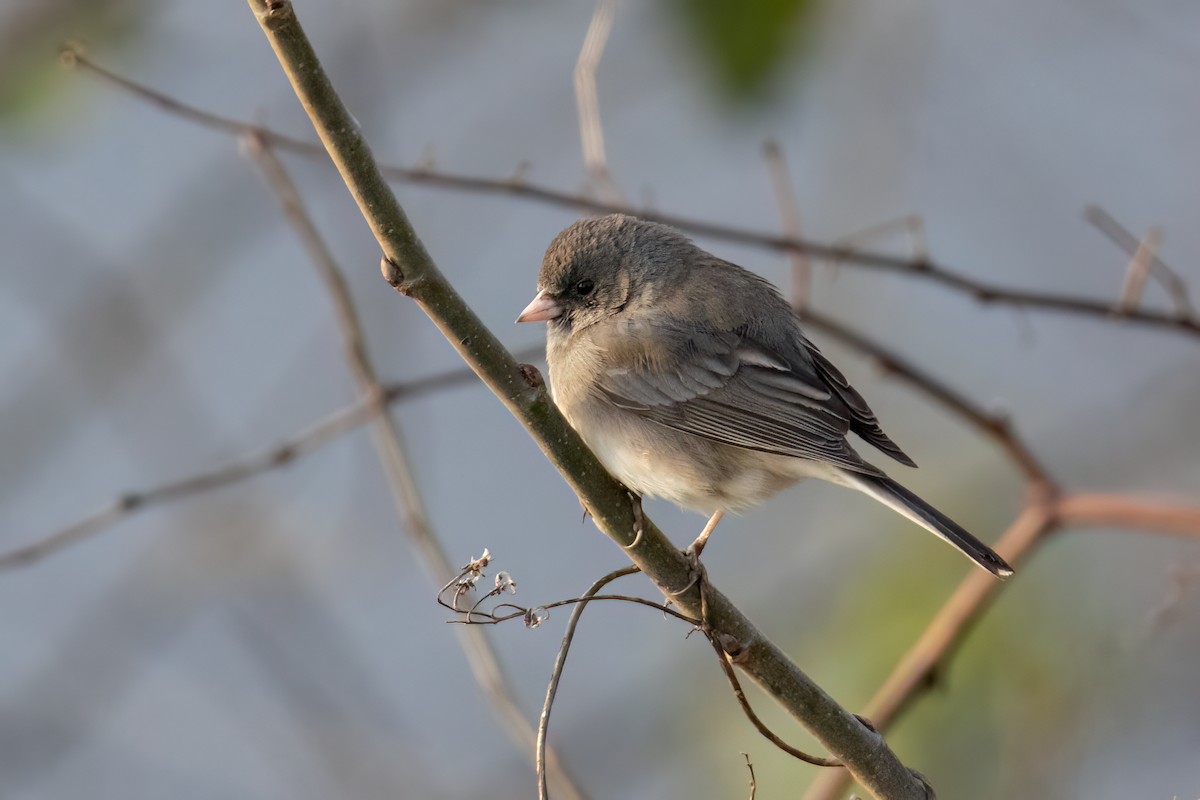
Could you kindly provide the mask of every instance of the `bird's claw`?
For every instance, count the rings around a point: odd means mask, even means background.
[[[644,532],[644,516],[642,506],[641,497],[631,492],[627,492],[631,505],[634,521],[634,539],[628,544],[622,547],[627,550],[632,550],[639,544]]]

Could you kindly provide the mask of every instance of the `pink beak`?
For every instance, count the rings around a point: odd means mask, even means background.
[[[541,290],[519,315],[516,321],[518,323],[528,322],[545,321],[559,317],[562,313],[562,309],[554,299],[546,294],[545,290]]]

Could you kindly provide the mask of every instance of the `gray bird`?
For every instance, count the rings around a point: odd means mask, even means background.
[[[864,459],[845,440],[849,431],[906,466],[917,465],[883,432],[869,406],[833,364],[803,334],[798,318],[776,289],[763,278],[708,253],[671,228],[622,214],[578,221],[557,235],[546,251],[535,297],[516,321],[547,321],[547,357],[553,398],[567,419],[613,475],[640,495],[659,497],[711,516],[701,542],[724,514],[749,508],[804,477],[815,477],[862,491],[954,545],[977,564],[998,576],[1012,575],[1011,567],[985,544]]]

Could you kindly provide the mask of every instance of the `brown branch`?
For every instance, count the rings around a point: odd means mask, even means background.
[[[1149,276],[1162,240],[1162,229],[1152,227],[1140,241],[1127,267],[1125,281],[1115,308],[1116,313],[1124,314],[1140,305],[1145,283]]]
[[[280,202],[287,221],[302,242],[331,299],[346,360],[364,401],[380,409],[371,422],[373,440],[403,527],[430,572],[440,581],[454,571],[432,528],[426,507],[415,481],[414,473],[399,426],[387,411],[386,396],[370,358],[358,314],[344,276],[312,220],[293,181],[262,135],[250,134],[241,141]],[[525,749],[535,734],[517,703],[513,689],[488,638],[480,629],[464,628],[460,630],[460,643],[476,682],[514,744]],[[577,799],[583,796],[555,752],[549,754],[550,771],[564,796]]]
[[[1192,313],[1168,312],[1140,308],[1114,315],[1111,302],[1072,295],[1011,288],[981,280],[928,259],[911,259],[845,246],[765,233],[754,230],[660,213],[648,208],[631,209],[623,204],[611,203],[515,179],[496,179],[462,175],[420,167],[380,166],[380,174],[388,180],[445,189],[519,197],[543,203],[599,213],[629,213],[676,227],[697,235],[785,252],[799,252],[852,265],[932,282],[974,298],[981,303],[1051,311],[1106,319],[1117,318],[1154,328],[1200,337],[1200,320]],[[165,111],[209,128],[233,135],[258,134],[274,147],[309,155],[321,154],[322,146],[255,125],[203,111],[102,68],[74,48],[63,53],[63,62],[85,69]]]
[[[1092,527],[1123,528],[1200,538],[1200,506],[1174,505],[1121,494],[1076,494],[1057,498],[1047,495],[1035,496],[997,543],[996,549],[1014,568],[1023,565],[1052,532],[1069,528]],[[946,601],[920,636],[900,660],[868,703],[863,713],[881,731],[887,731],[915,701],[936,684],[947,665],[965,638],[1006,584],[986,579],[986,575],[969,574]],[[844,770],[817,776],[804,796],[805,800],[833,800],[841,796],[849,780]]]
[[[1187,506],[1121,494],[1099,493],[1081,493],[1063,497],[1056,505],[1056,515],[1062,527],[1101,527],[1148,531],[1200,539],[1200,506]]]
[[[972,571],[959,585],[916,641],[902,657],[861,713],[881,732],[886,732],[904,710],[937,683],[941,672],[951,655],[1005,584],[979,571]],[[1038,504],[1025,510],[998,541],[995,550],[1011,565],[1018,570],[1040,537],[1050,529],[1052,516],[1046,504]],[[843,796],[850,779],[845,770],[831,770],[819,774],[806,791],[803,800],[835,800]]]
[[[723,673],[728,681],[741,709],[761,735],[782,751],[801,761],[820,767],[840,767],[841,763],[836,759],[814,756],[796,748],[784,741],[767,726],[758,716],[750,704],[731,664],[728,655],[717,641],[710,637],[710,642],[715,651]]]
[[[782,230],[787,236],[798,239],[802,236],[801,215],[784,154],[776,141],[768,140],[762,149],[780,213]],[[811,293],[811,262],[806,253],[790,250],[788,257],[791,268],[791,304],[800,314],[804,311]]]
[[[585,168],[589,175],[596,183],[601,195],[605,200],[624,205],[624,198],[608,170],[595,76],[604,52],[613,25],[618,0],[598,0],[577,59],[573,77],[577,106],[582,152]]]
[[[749,756],[747,753],[742,753],[749,775],[749,800],[755,800],[756,796],[756,780],[754,768]]]
[[[1153,275],[1159,280],[1175,304],[1177,315],[1182,318],[1196,319],[1196,313],[1191,303],[1186,282],[1167,264],[1155,252],[1149,260]],[[1126,251],[1130,259],[1135,256],[1140,244],[1139,239],[1105,210],[1095,205],[1090,205],[1085,208],[1085,219],[1094,226],[1120,248]]]

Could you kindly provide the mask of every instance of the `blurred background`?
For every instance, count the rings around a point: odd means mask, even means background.
[[[194,105],[310,139],[312,131],[245,3],[6,0],[0,25],[0,549],[29,545],[127,493],[206,470],[285,439],[356,398],[325,291],[272,195],[233,139],[172,116],[55,59],[61,41],[81,38],[96,62]],[[633,204],[773,232],[781,224],[761,145],[774,138],[785,152],[807,234],[826,242],[908,214],[922,215],[931,256],[983,281],[1115,300],[1128,258],[1082,219],[1086,204],[1099,204],[1137,234],[1163,227],[1163,257],[1200,291],[1199,5],[1181,0],[891,1],[734,3],[624,0],[597,76],[610,173]],[[434,585],[403,532],[366,430],[360,428],[283,469],[132,515],[80,544],[0,577],[0,790],[2,798],[516,798],[535,793],[529,755],[508,742],[471,677]],[[901,720],[888,741],[947,798],[1194,798],[1200,796],[1200,549],[1194,540],[1092,529],[1056,535],[1008,586],[934,691]],[[925,282],[817,263],[811,297],[820,310],[881,339],[990,409],[1005,410],[1066,487],[1195,499],[1200,488],[1200,351],[1193,337],[1112,321],[992,308]],[[301,20],[380,160],[504,179],[527,161],[526,178],[570,191],[595,192],[582,165],[572,74],[593,1],[299,2]],[[952,550],[869,499],[815,483],[723,524],[704,557],[713,580],[847,708],[860,708],[969,567]],[[584,618],[558,698],[551,738],[591,798],[746,797],[745,751],[755,762],[759,798],[798,797],[817,771],[776,751],[745,721],[701,637],[643,607],[597,604]],[[488,548],[529,606],[574,596],[626,558],[580,516],[576,498],[488,390],[469,384],[395,404],[437,536],[457,565]],[[543,330],[511,323],[532,294],[544,245],[578,213],[519,199],[402,185],[396,191],[435,260],[500,338],[514,350],[540,344]],[[815,335],[922,469],[896,476],[991,542],[1021,507],[1021,479],[992,443],[848,350]],[[378,278],[378,248],[334,171],[322,160],[283,156],[349,281],[382,379],[402,383],[456,368],[459,359],[421,312]],[[535,720],[567,613],[531,631],[515,622],[489,630],[527,718]],[[707,248],[785,285],[790,269],[780,254],[701,238]],[[682,545],[703,521],[655,501],[647,511]],[[789,742],[813,744],[756,692],[751,698]],[[903,231],[870,240],[871,247],[909,254]],[[1147,304],[1168,307],[1160,287],[1149,286]]]

